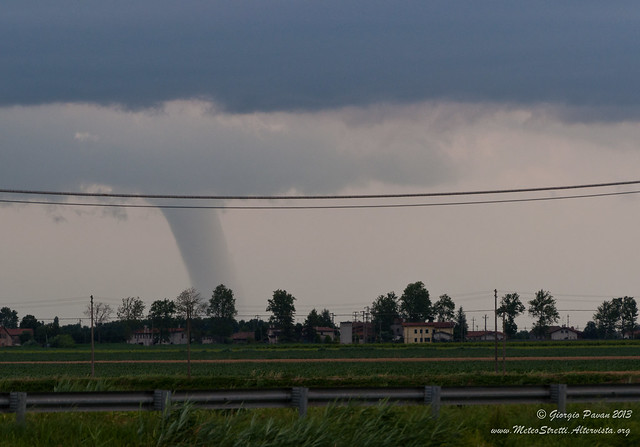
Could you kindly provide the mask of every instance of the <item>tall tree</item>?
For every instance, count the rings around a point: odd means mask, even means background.
[[[38,326],[35,332],[35,338],[38,343],[45,345],[49,344],[54,337],[60,334],[60,327],[59,320],[58,316],[55,316],[52,322]]]
[[[313,342],[320,340],[316,340],[316,327],[322,326],[321,319],[320,315],[314,307],[309,313],[303,325],[304,329],[304,337],[306,341]]]
[[[455,320],[454,333],[454,341],[465,341],[467,334],[468,330],[468,326],[467,322],[466,315],[462,307],[459,307],[458,311],[455,313],[454,322]]]
[[[505,333],[507,337],[512,338],[517,334],[517,326],[515,322],[515,318],[523,313],[526,309],[519,296],[517,293],[510,293],[503,296],[501,300],[500,306],[497,311],[500,317],[504,316],[505,320]]]
[[[11,309],[5,306],[0,309],[0,326],[13,329],[18,327],[18,323],[19,319],[18,316],[17,311]]]
[[[145,303],[138,297],[128,297],[122,299],[122,303],[117,309],[117,316],[123,326],[125,339],[129,339],[133,331],[137,328],[141,326],[144,315]]]
[[[548,291],[541,290],[536,293],[535,298],[529,301],[529,314],[538,320],[534,324],[532,330],[534,334],[541,338],[546,338],[547,333],[550,326],[558,321],[559,315],[555,305],[555,301],[553,297]]]
[[[207,309],[207,315],[215,318],[228,319],[233,320],[237,314],[236,303],[233,291],[225,286],[224,284],[219,284],[214,290]]]
[[[417,322],[432,321],[433,319],[431,304],[428,291],[422,282],[418,281],[407,285],[400,299],[400,309],[405,319],[409,322]]]
[[[97,302],[93,304],[93,321],[96,329],[96,333],[98,337],[98,342],[102,341],[101,340],[101,328],[104,324],[110,320],[113,314],[113,310],[110,305],[103,302]],[[88,318],[92,318],[92,308],[91,304],[88,304],[84,312],[84,313]]]
[[[206,310],[206,305],[202,298],[200,293],[194,288],[188,288],[181,292],[175,299],[175,306],[176,316],[188,322],[193,319],[198,318],[204,314]]]
[[[589,321],[586,325],[584,330],[583,331],[583,338],[586,339],[595,339],[599,338],[599,332],[596,325],[594,321]]]
[[[335,330],[335,325],[333,319],[332,313],[326,308],[325,308],[319,313],[320,319],[320,325],[318,326],[325,327],[334,328]]]
[[[433,306],[433,312],[434,316],[438,322],[448,322],[454,320],[455,309],[455,305],[453,301],[447,294],[442,294]]]
[[[330,311],[326,308],[319,312],[314,308],[310,312],[307,317],[305,321],[305,326],[316,327],[325,327],[334,328],[333,324]]]
[[[391,327],[396,319],[399,318],[399,310],[398,299],[395,293],[392,291],[384,295],[379,295],[372,304],[371,308],[372,320],[374,328],[377,331],[381,341],[391,341],[393,338],[393,333]]]
[[[198,291],[194,288],[188,288],[179,294],[175,301],[176,305],[176,312],[178,316],[186,320],[187,326],[187,360],[188,368],[187,372],[189,379],[191,376],[191,349],[192,327],[192,320],[201,316],[206,310],[206,305]]]
[[[273,296],[268,301],[268,305],[265,311],[272,312],[269,322],[281,330],[282,335],[285,340],[292,340],[294,333],[295,304],[294,306],[295,297],[283,290],[279,289],[273,292]]]
[[[615,300],[605,301],[597,308],[597,312],[593,316],[596,326],[601,337],[607,339],[612,338],[616,338],[618,325],[620,319],[621,309],[621,302]]]
[[[93,320],[96,327],[101,325],[109,321],[113,314],[113,310],[111,306],[103,302],[96,302],[93,306]],[[92,316],[91,309],[91,305],[87,303],[87,306],[83,314],[89,318]]]
[[[169,340],[169,329],[173,326],[176,309],[175,303],[169,299],[162,300],[157,300],[152,303],[150,307],[148,317],[152,323],[153,329],[158,331],[156,335],[154,332],[154,343],[159,343]]]
[[[118,306],[116,314],[119,320],[124,321],[141,321],[144,317],[145,303],[138,297],[128,297],[122,299],[122,302],[120,306]]]
[[[28,328],[32,329],[35,333],[36,329],[40,326],[44,324],[43,323],[38,321],[35,316],[34,316],[30,314],[26,314],[22,319],[20,323],[20,328]]]
[[[228,337],[232,335],[236,324],[235,317],[237,315],[236,304],[233,291],[220,283],[214,290],[207,309],[207,314],[211,319],[211,333],[214,337],[221,338]]]
[[[629,338],[634,338],[634,332],[636,327],[638,312],[637,303],[633,297],[625,296],[626,297],[617,298],[613,301],[616,301],[619,307],[620,319],[619,327],[622,335],[628,334]]]

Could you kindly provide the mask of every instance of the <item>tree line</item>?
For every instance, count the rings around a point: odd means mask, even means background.
[[[391,341],[394,337],[392,326],[399,321],[410,322],[454,322],[454,341],[465,340],[468,330],[468,324],[464,310],[461,306],[456,310],[452,298],[446,294],[442,295],[432,304],[428,291],[422,282],[408,284],[399,298],[393,291],[377,297],[371,306],[372,321],[379,341]],[[503,320],[503,332],[507,338],[528,339],[532,337],[546,340],[550,327],[557,324],[560,318],[556,305],[556,301],[549,291],[540,289],[525,307],[518,293],[508,293],[501,297],[497,310],[497,316]],[[593,317],[594,321],[588,322],[583,333],[583,338],[634,338],[634,333],[638,328],[637,322],[638,312],[636,301],[633,297],[627,296],[606,301],[599,307]],[[519,331],[515,319],[526,312],[535,320],[531,332]]]
[[[125,343],[134,332],[146,327],[152,331],[155,343],[168,342],[171,329],[189,326],[191,337],[197,342],[208,336],[215,342],[228,342],[235,332],[253,332],[253,339],[258,342],[266,341],[270,328],[278,330],[278,341],[298,341],[315,342],[324,341],[315,330],[319,327],[336,328],[333,314],[327,309],[310,311],[303,323],[295,323],[295,297],[285,290],[277,289],[267,301],[266,311],[272,313],[267,322],[261,319],[237,320],[236,301],[233,290],[221,284],[214,289],[210,298],[206,300],[193,288],[186,289],[174,299],[154,300],[145,314],[146,304],[138,297],[125,297],[115,311],[109,304],[97,301],[92,308],[88,305],[84,313],[89,318],[93,317],[97,342]],[[456,308],[453,299],[447,294],[442,295],[433,303],[423,282],[419,281],[407,285],[400,297],[393,291],[378,296],[370,306],[371,323],[376,341],[387,342],[396,340],[392,326],[404,322],[454,322],[454,341],[465,341],[468,331],[468,323],[463,307]],[[529,332],[519,331],[515,319],[526,312],[536,320],[531,331],[535,338],[547,339],[548,329],[559,321],[559,315],[554,297],[547,291],[540,289],[525,307],[518,293],[506,293],[500,300],[497,315],[504,321],[503,330],[507,338],[529,338]],[[20,320],[16,311],[3,306],[0,310],[0,325],[9,328],[29,328],[33,330],[32,341],[26,333],[21,342],[55,346],[90,342],[90,327],[78,324],[61,325],[57,317],[50,323],[44,323],[29,313]],[[638,309],[634,298],[626,296],[603,302],[586,326],[583,334],[583,338],[632,338],[637,326]],[[112,321],[115,312],[117,319]]]
[[[200,341],[207,336],[215,342],[230,342],[229,337],[236,332],[253,332],[253,339],[258,342],[267,341],[269,327],[277,327],[281,331],[280,341],[326,341],[318,338],[315,328],[320,327],[335,328],[332,315],[328,309],[311,311],[303,324],[295,324],[295,297],[284,290],[276,290],[268,301],[266,310],[273,313],[267,321],[258,318],[247,320],[237,320],[236,300],[232,289],[221,284],[214,289],[207,302],[195,288],[186,289],[174,299],[153,300],[147,311],[146,303],[138,297],[124,297],[115,311],[111,305],[101,302],[87,305],[83,315],[93,320],[96,341],[104,343],[120,343],[128,341],[134,333],[146,327],[152,333],[155,343],[169,342],[171,329],[188,327],[192,340]],[[90,326],[77,324],[61,325],[58,316],[51,323],[44,323],[31,314],[26,315],[20,320],[16,311],[4,306],[0,311],[0,326],[8,328],[23,328],[32,329],[33,335],[26,333],[21,336],[21,342],[60,347],[91,342]]]

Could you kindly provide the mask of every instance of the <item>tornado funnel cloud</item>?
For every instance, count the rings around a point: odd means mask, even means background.
[[[179,249],[192,284],[206,299],[217,285],[222,284],[233,287],[237,284],[222,226],[217,212],[209,210],[163,209],[164,215],[172,231]]]

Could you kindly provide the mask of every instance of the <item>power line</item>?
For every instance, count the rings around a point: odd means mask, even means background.
[[[342,195],[253,195],[185,195],[163,194],[140,194],[106,193],[77,192],[42,190],[0,189],[0,193],[30,195],[49,195],[73,197],[131,198],[146,199],[220,200],[293,200],[358,199],[412,198],[421,197],[456,196],[498,194],[568,190],[619,186],[640,184],[640,180],[560,186],[507,189],[447,192],[418,193],[382,194]]]
[[[451,202],[409,203],[377,204],[343,205],[325,205],[275,206],[246,206],[224,205],[174,205],[154,204],[98,203],[47,201],[16,200],[10,199],[0,199],[0,203],[42,205],[97,207],[138,208],[175,209],[228,210],[302,210],[325,209],[352,209],[395,208],[437,207],[446,206],[477,205],[530,202],[590,198],[627,195],[640,193],[640,190],[561,196],[525,198],[517,199],[502,199],[473,201]],[[310,196],[305,198],[310,200],[320,198]],[[344,196],[334,198],[350,198]],[[235,200],[249,200],[248,198],[240,199]],[[265,200],[267,199],[255,198],[257,200]]]

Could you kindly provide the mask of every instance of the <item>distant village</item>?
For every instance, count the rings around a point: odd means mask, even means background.
[[[295,323],[295,297],[284,290],[276,290],[267,302],[266,311],[272,313],[268,319],[236,320],[237,313],[233,291],[222,284],[217,287],[209,300],[205,300],[196,289],[187,289],[173,300],[167,299],[154,301],[147,312],[144,301],[134,297],[125,297],[115,311],[107,304],[92,300],[84,313],[91,325],[73,324],[61,325],[57,317],[51,323],[44,323],[31,314],[20,319],[16,311],[6,307],[0,308],[0,347],[28,345],[34,346],[65,347],[91,342],[91,336],[97,343],[124,343],[147,346],[162,344],[213,343],[241,344],[252,343],[274,344],[281,343],[336,343],[344,344],[389,343],[421,344],[455,342],[482,342],[512,340],[628,339],[640,336],[637,320],[638,313],[635,298],[626,296],[604,301],[582,331],[557,323],[559,316],[553,297],[548,291],[540,290],[526,307],[517,293],[505,294],[498,302],[497,291],[495,318],[501,330],[469,330],[463,307],[456,308],[453,300],[446,293],[433,302],[423,282],[408,284],[400,298],[393,292],[378,296],[360,317],[356,312],[349,321],[335,322],[335,316],[328,309],[312,310],[302,323]],[[530,331],[517,330],[516,318],[526,312],[537,320]]]

